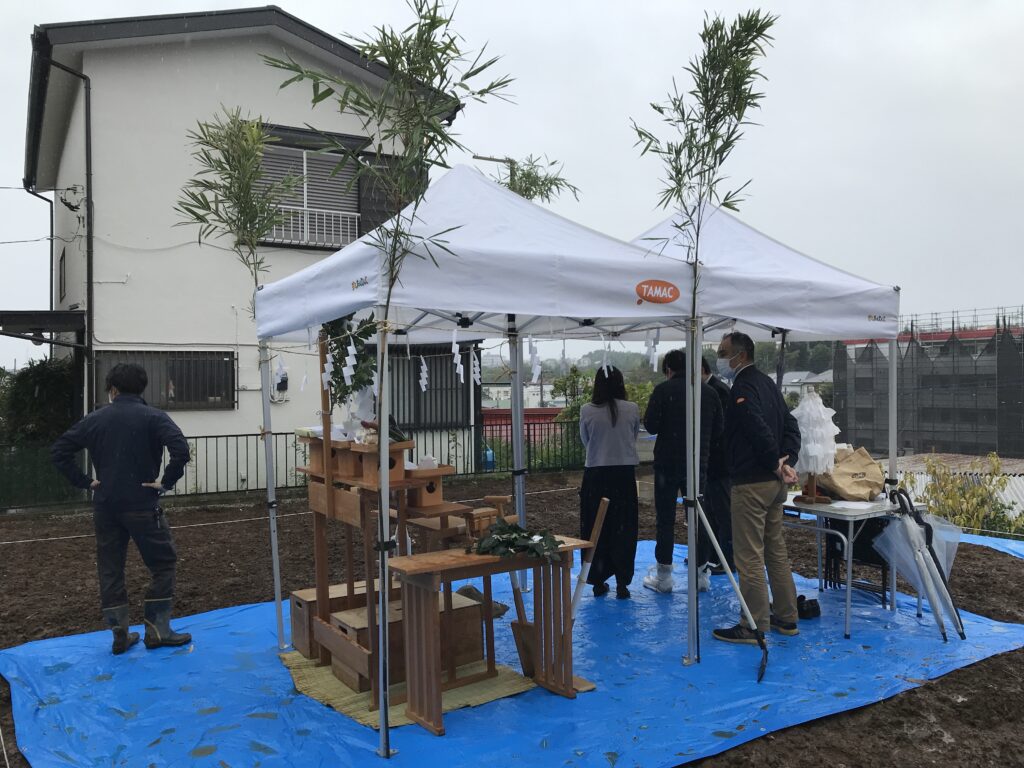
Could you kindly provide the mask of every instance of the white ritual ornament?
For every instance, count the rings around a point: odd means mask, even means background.
[[[531,383],[537,383],[542,372],[542,367],[540,362],[538,350],[532,336],[528,336],[528,346],[530,358],[532,378]]]
[[[798,405],[792,412],[798,423],[801,437],[801,448],[795,468],[797,472],[819,475],[831,472],[834,467],[836,447],[835,437],[840,431],[831,418],[837,413],[832,409],[825,407],[818,393],[812,390],[805,394]]]
[[[420,363],[419,384],[422,392],[426,392],[428,385],[428,367],[424,357],[421,354],[420,359]]]
[[[482,384],[482,377],[481,364],[477,352],[471,352],[471,376],[474,382],[478,386]]]
[[[455,370],[459,378],[460,383],[464,383],[464,369],[459,348],[457,337],[458,329],[453,327],[452,336],[452,344],[451,348]]]

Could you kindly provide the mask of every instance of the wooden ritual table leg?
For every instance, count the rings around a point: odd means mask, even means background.
[[[560,587],[562,594],[562,660],[561,679],[564,695],[570,698],[575,698],[575,690],[573,678],[573,645],[572,590],[571,575],[572,553],[563,553],[557,570],[560,574]]]
[[[328,554],[327,531],[327,518],[318,513],[314,513],[314,553],[315,591],[317,603],[317,617],[329,623],[330,615]],[[331,663],[331,655],[325,646],[320,645],[319,654],[319,664],[323,666]]]
[[[561,570],[557,565],[549,563],[545,570],[549,575],[549,584],[551,599],[552,653],[551,658],[551,675],[549,680],[553,688],[560,689],[565,686],[561,677],[563,666],[563,634],[564,630],[563,623]]]
[[[379,689],[377,672],[379,663],[378,655],[377,610],[376,590],[374,586],[374,579],[376,562],[374,556],[373,543],[376,539],[375,533],[372,529],[372,517],[368,511],[362,511],[361,516],[366,582],[366,596],[367,628],[371,663],[370,676],[371,703],[370,710],[375,711],[379,706]],[[386,621],[388,617],[381,617],[381,621]]]
[[[485,639],[485,651],[487,663],[487,669],[488,673],[495,673],[495,654],[494,631],[491,575],[487,574],[484,578],[484,604],[483,608]]]
[[[447,672],[447,679],[450,684],[456,679],[456,664],[455,651],[456,639],[454,635],[454,614],[451,582],[445,582],[443,586],[444,598],[443,632],[445,653],[444,658],[445,668]]]
[[[436,735],[444,735],[442,712],[442,670],[440,654],[440,626],[437,597],[437,577],[430,580],[403,580],[403,589],[407,694],[406,713],[408,717]]]

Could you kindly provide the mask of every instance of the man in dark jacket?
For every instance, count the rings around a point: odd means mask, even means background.
[[[55,442],[51,449],[52,461],[74,486],[94,491],[94,521],[102,612],[114,634],[112,652],[120,655],[140,639],[137,633],[129,632],[129,610],[125,579],[125,564],[129,539],[134,540],[152,580],[144,602],[145,647],[181,646],[191,642],[191,635],[177,633],[170,627],[175,581],[176,551],[166,518],[157,500],[179,480],[189,459],[189,447],[178,426],[162,411],[148,406],[141,397],[148,382],[146,370],[135,364],[117,364],[108,374],[106,383],[111,405],[88,414]],[[82,472],[74,458],[82,449],[88,450],[96,476],[94,480]],[[157,479],[165,446],[170,457],[161,480]]]
[[[657,437],[654,450],[656,528],[656,564],[644,578],[643,586],[659,592],[670,593],[673,587],[672,568],[676,511],[678,494],[685,495],[688,436],[686,412],[686,357],[681,350],[673,350],[666,354],[661,368],[667,379],[654,388],[647,406],[644,419],[645,430]],[[704,487],[711,444],[722,437],[723,419],[720,403],[713,390],[701,384],[701,418],[700,485]]]
[[[727,567],[733,570],[732,531],[730,505],[731,484],[728,473],[728,464],[723,432],[719,440],[712,442],[708,461],[707,482],[704,488],[705,511],[720,547],[727,561],[719,564],[718,557],[701,527],[700,547],[701,562],[713,561],[712,574],[724,574]],[[702,381],[712,389],[718,397],[722,407],[723,414],[728,407],[730,394],[730,387],[717,376],[713,375],[706,359],[702,356]]]
[[[720,374],[733,380],[726,417],[725,440],[731,483],[731,507],[734,558],[739,574],[741,592],[757,626],[746,626],[744,617],[733,627],[713,630],[714,637],[727,642],[757,644],[757,630],[766,634],[772,629],[786,635],[798,635],[796,590],[783,533],[783,505],[787,495],[787,486],[797,480],[794,468],[801,444],[799,429],[774,381],[753,366],[754,345],[749,336],[736,332],[725,335],[719,347],[717,361]],[[771,610],[765,575],[766,565],[772,593]]]

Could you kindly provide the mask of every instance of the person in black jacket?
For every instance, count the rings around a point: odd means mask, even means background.
[[[734,561],[732,549],[732,531],[730,505],[731,484],[729,480],[727,458],[723,431],[720,439],[711,443],[706,482],[704,489],[705,510],[726,562],[719,563],[718,558],[703,529],[700,530],[700,544],[701,562],[712,562],[711,574],[724,574],[726,569],[734,570]],[[702,356],[702,381],[712,389],[718,397],[724,413],[729,404],[730,390],[729,386],[717,376],[713,375],[706,359]]]
[[[117,364],[105,379],[111,405],[88,414],[57,440],[51,450],[53,463],[75,487],[93,490],[94,522],[102,612],[114,634],[112,653],[122,654],[139,640],[139,634],[129,631],[129,607],[124,575],[128,541],[133,539],[152,577],[144,603],[145,647],[181,646],[191,642],[191,635],[173,631],[170,626],[175,584],[176,551],[168,524],[157,498],[173,488],[190,458],[188,444],[177,425],[162,411],[148,406],[141,397],[148,382],[146,370],[135,364]],[[88,450],[96,476],[94,480],[82,472],[74,458],[82,449]],[[157,479],[165,446],[170,457],[161,479]]]
[[[649,399],[644,418],[645,429],[657,437],[654,450],[656,531],[655,563],[643,580],[644,587],[667,594],[673,589],[672,567],[676,511],[678,494],[685,495],[688,436],[686,412],[686,356],[681,350],[673,350],[666,354],[661,368],[667,379],[655,387]],[[723,425],[722,411],[718,397],[708,386],[701,384],[701,415],[700,486],[704,487],[711,444],[721,436]]]
[[[734,558],[739,575],[741,592],[757,626],[746,626],[742,613],[738,624],[730,628],[714,629],[715,639],[736,643],[757,644],[757,631],[767,634],[772,629],[786,635],[797,635],[797,595],[783,533],[783,504],[787,496],[787,486],[798,479],[794,468],[801,445],[799,428],[774,381],[753,366],[754,345],[749,336],[736,332],[725,335],[719,347],[717,365],[722,376],[734,379],[726,416],[725,440],[731,485],[731,507]],[[770,605],[765,575],[766,566],[771,587],[772,601]]]

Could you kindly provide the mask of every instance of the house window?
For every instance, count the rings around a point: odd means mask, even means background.
[[[445,429],[465,426],[470,423],[469,386],[474,386],[470,373],[471,365],[468,349],[462,349],[461,355],[464,372],[462,383],[456,373],[449,345],[413,347],[411,356],[407,357],[398,352],[390,360],[390,371],[393,415],[402,427],[414,427],[420,429]],[[425,393],[419,387],[420,355],[426,360],[428,372],[428,387]]]
[[[66,249],[62,249],[59,259],[59,300],[64,301],[66,294]]]
[[[149,404],[164,410],[233,410],[236,406],[236,359],[233,351],[184,351],[96,351],[96,377],[97,407],[106,403],[105,379],[108,373],[117,363],[134,363],[142,366],[147,372],[148,386],[143,396]]]
[[[320,152],[275,144],[265,147],[263,161],[263,181],[267,184],[282,180],[288,174],[304,177],[302,182],[281,204],[283,219],[263,240],[267,243],[329,249],[338,249],[359,238],[359,194],[352,167],[343,167],[335,171],[340,155]]]

